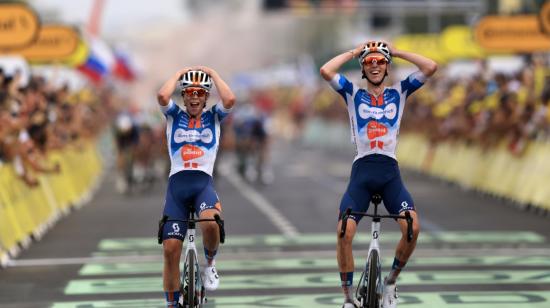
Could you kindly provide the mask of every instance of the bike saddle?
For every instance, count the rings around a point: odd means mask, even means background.
[[[375,204],[377,205],[381,203],[382,202],[382,198],[380,194],[376,193],[371,197],[371,201]]]

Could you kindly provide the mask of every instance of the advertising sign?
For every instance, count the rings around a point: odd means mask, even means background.
[[[30,8],[24,4],[12,3],[0,3],[0,49],[11,49],[24,47],[34,42],[38,35],[40,24],[39,20],[35,12]]]

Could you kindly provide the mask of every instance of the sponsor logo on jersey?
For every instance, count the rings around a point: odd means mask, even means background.
[[[377,120],[384,118],[390,120],[394,119],[397,115],[397,107],[395,103],[389,103],[383,108],[376,107],[372,107],[364,103],[360,103],[358,107],[358,111],[359,115],[362,119],[366,119],[373,118]]]
[[[181,149],[181,156],[184,161],[187,161],[195,159],[203,156],[204,154],[203,150],[198,147],[192,145],[186,144]]]
[[[368,139],[373,139],[386,135],[388,132],[388,128],[384,125],[376,121],[369,121],[367,125],[367,133]]]
[[[201,133],[201,140],[203,143],[207,143],[207,144],[212,142],[213,138],[213,133],[211,129],[207,128],[208,129],[204,129]]]
[[[213,131],[209,128],[204,129],[200,132],[197,130],[186,130],[178,127],[174,133],[174,139],[175,143],[179,143],[188,142],[190,143],[200,141],[207,144],[212,142],[213,138]]]

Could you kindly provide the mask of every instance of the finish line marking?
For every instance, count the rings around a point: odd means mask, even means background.
[[[547,308],[550,301],[550,292],[546,291],[536,292],[532,291],[492,291],[488,292],[403,292],[399,294],[399,304],[412,308],[438,308],[442,307],[475,308],[497,307],[502,308]],[[306,307],[329,308],[340,306],[342,302],[342,293],[330,293],[328,294],[309,294],[258,296],[209,297],[207,306],[254,307],[278,307],[297,308]],[[51,308],[115,308],[138,307],[163,308],[167,305],[162,299],[149,299],[110,300],[71,302],[55,302]]]
[[[550,282],[550,271],[530,270],[499,270],[477,271],[473,270],[461,271],[450,271],[421,272],[402,272],[399,278],[398,285],[402,286],[449,285],[455,286],[464,285],[494,286],[499,285],[518,285],[547,286]],[[338,288],[340,281],[338,275],[331,272],[321,273],[287,274],[227,275],[223,277],[223,284],[220,284],[219,291],[266,290],[278,289],[283,290],[299,289]],[[69,281],[64,290],[65,295],[119,294],[132,293],[152,293],[162,289],[162,277],[108,278],[90,279],[78,279]]]

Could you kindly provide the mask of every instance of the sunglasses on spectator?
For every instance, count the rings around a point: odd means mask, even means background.
[[[378,65],[382,65],[387,64],[388,61],[387,60],[384,56],[368,56],[364,58],[363,63],[369,66],[376,64]]]
[[[193,97],[195,96],[200,97],[205,97],[208,92],[204,89],[200,88],[187,88],[182,91],[183,96],[184,95],[185,95]]]

